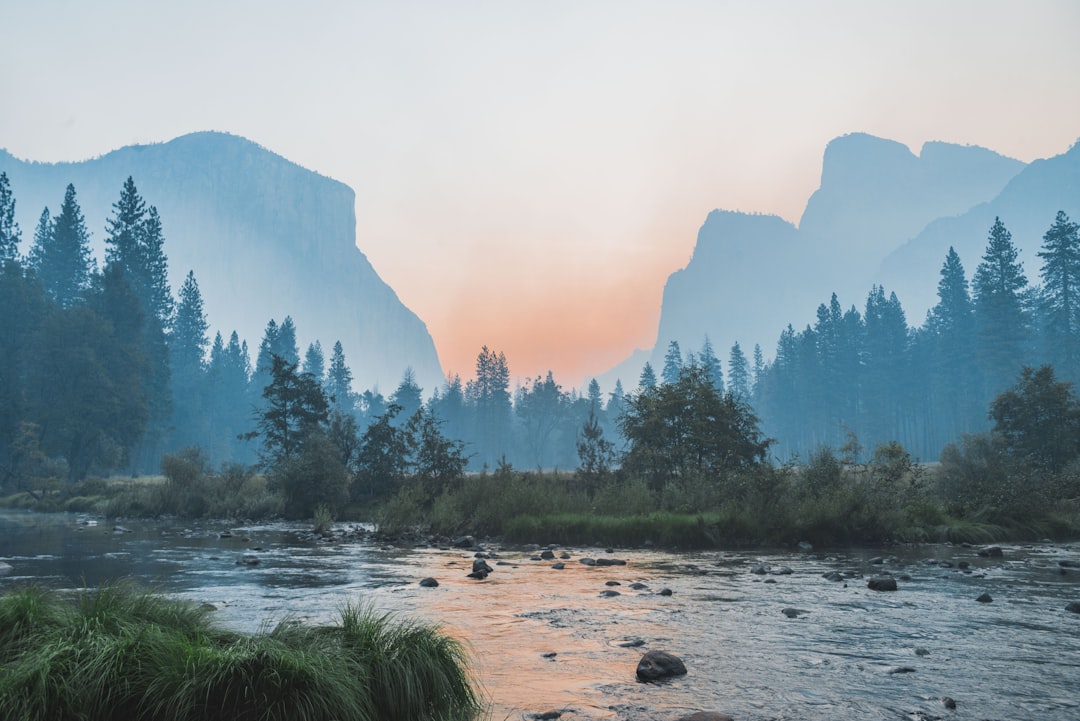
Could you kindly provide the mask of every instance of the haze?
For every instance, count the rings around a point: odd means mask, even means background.
[[[534,376],[548,370],[573,385],[655,342],[663,283],[671,272],[687,264],[698,227],[714,207],[775,214],[797,223],[820,174],[822,149],[831,138],[858,130],[920,147],[926,139],[980,145],[1025,161],[1060,153],[1080,136],[1080,101],[1073,76],[1080,65],[1080,5],[1072,2],[735,3],[715,2],[638,3],[612,2],[249,3],[13,2],[1,1],[0,145],[20,157],[40,161],[82,160],[128,144],[164,141],[191,131],[211,129],[241,134],[304,166],[343,181],[357,190],[358,243],[380,274],[430,327],[444,369],[469,376],[481,344],[505,351],[515,377]]]

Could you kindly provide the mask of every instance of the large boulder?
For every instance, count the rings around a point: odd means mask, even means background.
[[[642,681],[653,681],[686,674],[687,670],[681,659],[665,651],[651,650],[644,654],[637,665],[636,674],[638,679]]]
[[[877,591],[897,591],[897,586],[896,579],[889,576],[877,576],[869,579],[867,585],[869,589]]]

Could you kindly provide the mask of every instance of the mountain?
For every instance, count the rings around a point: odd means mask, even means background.
[[[921,322],[927,310],[935,304],[938,274],[950,246],[955,247],[970,280],[986,249],[988,233],[998,216],[1011,233],[1029,282],[1033,285],[1039,283],[1041,261],[1036,255],[1043,243],[1043,236],[1053,223],[1057,212],[1062,209],[1074,220],[1080,219],[1080,141],[1067,152],[1048,159],[1036,160],[1023,169],[992,200],[976,205],[961,215],[940,218],[929,224],[917,235],[890,253],[882,262],[877,276],[886,287],[895,288],[900,298],[911,298],[906,303],[909,321]]]
[[[293,316],[302,356],[309,342],[320,340],[328,362],[333,343],[340,339],[358,391],[377,386],[386,394],[396,387],[406,367],[412,367],[420,385],[430,392],[444,379],[433,341],[423,322],[403,304],[356,245],[355,192],[346,185],[303,168],[242,137],[213,132],[186,135],[166,143],[126,147],[84,162],[46,164],[22,161],[0,150],[0,171],[7,172],[16,202],[17,219],[23,231],[22,252],[28,251],[42,208],[58,211],[67,183],[73,183],[89,229],[95,256],[102,259],[106,224],[126,178],[132,176],[142,197],[161,212],[172,287],[176,292],[190,268],[199,282],[210,326],[226,338],[233,329],[250,344],[253,360],[268,320]]]
[[[749,359],[756,343],[768,359],[781,332],[790,322],[797,330],[814,321],[816,308],[835,292],[845,310],[854,305],[861,311],[873,283],[879,283],[882,260],[941,216],[959,215],[999,194],[1025,168],[1025,164],[979,147],[927,142],[917,156],[901,143],[855,132],[832,140],[825,149],[820,186],[810,197],[798,227],[778,217],[716,210],[709,213],[699,232],[693,254],[686,267],[671,274],[665,286],[656,344],[649,352],[637,354],[597,379],[609,389],[619,377],[627,389],[634,387],[642,364],[648,359],[659,372],[669,341],[677,340],[684,354],[698,351],[707,334],[725,367],[731,344],[738,342]],[[923,268],[935,290],[939,260]],[[906,308],[908,299],[897,293]]]

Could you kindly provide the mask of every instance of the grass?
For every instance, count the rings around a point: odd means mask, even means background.
[[[250,636],[219,629],[209,620],[210,611],[125,584],[84,591],[73,598],[36,587],[20,588],[0,598],[0,718],[48,721],[65,719],[153,721],[388,721],[400,719],[462,721],[478,716],[480,704],[471,686],[468,659],[461,645],[432,626],[397,619],[362,606],[345,606],[336,625],[312,627],[289,620]]]

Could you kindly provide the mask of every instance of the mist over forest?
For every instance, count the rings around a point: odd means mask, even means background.
[[[353,478],[337,502],[384,495],[421,468],[479,472],[508,467],[606,474],[634,462],[645,475],[658,473],[657,460],[641,461],[649,403],[704,393],[746,446],[737,464],[803,462],[826,448],[841,449],[855,462],[892,443],[917,460],[936,461],[948,446],[991,429],[994,399],[1027,379],[1055,386],[1080,378],[1080,244],[1077,225],[1056,201],[1075,199],[1080,150],[1027,166],[982,149],[928,143],[920,158],[891,142],[860,135],[837,139],[826,152],[822,182],[797,229],[778,218],[717,211],[708,216],[689,266],[672,274],[665,293],[656,349],[578,388],[550,372],[518,381],[496,341],[479,349],[472,377],[432,371],[433,344],[422,323],[401,305],[352,245],[351,191],[235,137],[204,134],[78,164],[38,166],[0,154],[0,298],[3,303],[0,456],[5,489],[35,488],[45,477],[73,483],[93,475],[158,473],[163,457],[197,450],[208,467],[268,467],[303,457],[308,429],[320,428],[321,449]],[[257,194],[230,208],[231,192],[201,212],[231,164],[241,164],[274,201],[272,218]],[[147,172],[156,195],[146,194],[134,174],[114,184],[112,203],[103,203],[101,185],[126,164]],[[888,274],[912,289],[914,316],[893,289],[873,281],[857,292],[857,283]],[[79,187],[68,176],[92,188],[93,207],[108,214],[87,220]],[[36,223],[19,222],[37,211],[43,182],[56,184]],[[336,310],[339,291],[365,307]],[[907,266],[934,255],[916,274]],[[1010,228],[1023,228],[1023,252]],[[215,323],[218,313],[241,330]],[[101,242],[89,228],[105,227]]]

